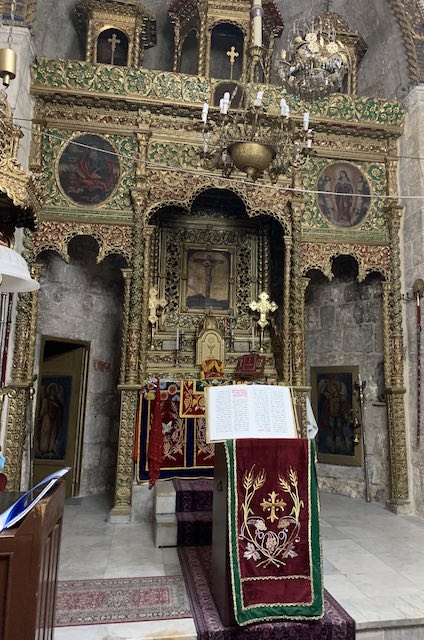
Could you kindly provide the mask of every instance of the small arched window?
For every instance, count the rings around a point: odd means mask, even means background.
[[[198,71],[198,40],[196,32],[193,30],[188,33],[184,40],[181,52],[180,72],[193,75],[197,75]]]
[[[244,36],[242,30],[234,25],[225,23],[220,23],[213,28],[211,36],[211,54],[210,77],[220,79],[225,79],[238,80],[242,77],[243,61]]]
[[[128,37],[120,30],[111,28],[103,31],[100,34],[97,41],[97,63],[110,64],[120,66],[128,66]]]

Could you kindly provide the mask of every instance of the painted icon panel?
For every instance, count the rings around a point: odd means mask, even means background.
[[[59,181],[64,194],[77,205],[84,206],[98,206],[108,200],[119,183],[120,171],[119,160],[113,147],[108,140],[97,135],[85,134],[75,138],[67,144],[59,160],[58,167]]]
[[[340,227],[352,227],[359,224],[367,214],[371,203],[369,182],[366,177],[359,168],[352,164],[344,162],[338,162],[328,165],[322,172],[318,180],[318,204],[323,215],[334,225]]]

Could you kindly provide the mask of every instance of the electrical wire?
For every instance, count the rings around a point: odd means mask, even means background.
[[[171,172],[198,176],[200,172],[187,169],[158,164],[150,164],[136,157],[114,151],[106,150],[55,134],[44,131],[36,131],[31,127],[26,127],[23,125],[19,125],[21,129],[29,131],[35,136],[40,136],[55,139],[68,144],[82,147],[87,149],[121,158],[138,165],[142,165],[146,168],[160,170],[166,170]],[[408,200],[412,201],[419,200],[424,200],[424,195],[407,195],[397,194],[392,196],[384,194],[376,194],[350,193],[350,197],[360,197],[366,200],[376,200],[389,201]],[[340,195],[338,192],[323,190],[284,186],[283,190],[288,192],[312,195]],[[221,179],[231,184],[237,183],[245,185],[252,184],[244,179],[231,177],[223,177]],[[260,183],[262,188],[276,189],[281,190],[282,186],[270,183]],[[424,158],[412,156],[395,156],[394,159],[412,159],[424,161]],[[216,174],[202,171],[202,175],[216,178]],[[33,122],[33,119],[21,118],[15,118],[15,120]]]

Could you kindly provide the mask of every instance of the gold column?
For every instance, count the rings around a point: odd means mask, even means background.
[[[292,228],[290,302],[290,332],[291,364],[292,368],[291,375],[291,382],[293,389],[296,409],[302,436],[306,436],[306,399],[307,391],[305,375],[305,352],[304,325],[305,291],[310,279],[303,278],[301,267],[301,252],[302,230],[301,223],[304,204],[303,196],[294,196],[292,200]],[[300,186],[300,178],[297,174],[294,179],[294,186]]]
[[[124,293],[123,316],[123,320],[121,344],[120,383],[118,384],[122,385],[125,383],[126,363],[126,351],[128,339],[128,331],[130,307],[131,279],[132,273],[132,269],[128,268],[125,268],[120,271],[122,271],[124,282]]]
[[[209,48],[209,56],[207,53],[207,41],[208,37],[207,28],[207,3],[203,1],[198,3],[198,8],[200,19],[199,41],[198,62],[198,75],[203,76],[207,76],[209,69],[210,47]]]
[[[290,329],[290,311],[291,281],[291,274],[290,270],[292,249],[292,240],[291,236],[284,236],[284,268],[283,313],[283,382],[289,386],[291,383],[291,374]]]
[[[39,296],[38,292],[20,294],[17,312],[11,382],[9,386],[12,390],[9,396],[5,450],[5,454],[7,462],[8,490],[19,491],[20,485],[22,459],[26,430],[26,413],[30,390],[32,386],[32,382],[35,354],[36,330],[38,314],[38,304]],[[34,264],[31,269],[31,274],[33,278],[39,281],[43,265]]]
[[[143,284],[143,294],[141,312],[141,330],[139,378],[142,380],[146,379],[147,375],[147,356],[149,348],[149,323],[148,319],[149,313],[149,290],[151,285],[150,280],[150,269],[152,242],[155,227],[149,226],[144,227],[144,253]]]
[[[388,222],[391,257],[391,265],[392,279],[390,284],[388,305],[389,311],[389,326],[390,334],[389,341],[390,385],[386,390],[388,413],[388,420],[390,451],[391,491],[389,504],[395,511],[408,501],[408,477],[404,398],[405,391],[403,377],[403,341],[401,295],[401,273],[400,266],[399,233],[402,209],[399,205],[393,204],[388,207]]]
[[[293,386],[305,386],[304,342],[304,285],[301,272],[300,254],[301,248],[301,218],[303,206],[303,200],[295,196],[292,202],[292,228],[291,275],[290,301],[291,343],[292,379]]]
[[[132,275],[130,283],[125,280],[126,294],[129,298],[128,309],[128,321],[124,320],[124,332],[126,332],[125,323],[128,328],[126,336],[124,382],[118,386],[121,393],[120,422],[114,506],[110,513],[110,518],[119,517],[128,518],[131,512],[133,473],[133,457],[134,435],[138,397],[142,383],[139,378],[139,358],[141,330],[142,289],[144,278],[143,270],[145,206],[149,193],[149,189],[146,183],[146,166],[145,162],[148,142],[150,136],[149,132],[137,132],[139,159],[136,172],[136,186],[131,192],[134,210],[133,244],[132,251]]]
[[[119,386],[121,393],[121,405],[115,495],[114,506],[110,514],[111,517],[121,516],[128,517],[131,512],[133,474],[133,457],[134,435],[138,396],[141,386],[138,376],[141,310],[141,288],[143,280],[143,228],[142,223],[144,198],[138,189],[136,193],[131,193],[135,206],[133,248],[133,270],[130,287],[130,298],[126,346],[124,383]],[[146,189],[144,195],[148,194]]]
[[[182,47],[181,42],[181,36],[180,21],[175,19],[174,26],[174,46],[173,69],[174,72],[178,72],[180,68],[181,56],[181,51]]]

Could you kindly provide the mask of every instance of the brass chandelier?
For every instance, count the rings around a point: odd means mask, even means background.
[[[290,117],[290,109],[285,97],[281,98],[278,111],[274,113],[263,104],[264,90],[257,90],[258,85],[249,84],[242,88],[242,104],[235,108],[231,106],[235,95],[225,92],[220,102],[219,110],[215,108],[211,115],[208,103],[204,104],[202,112],[203,156],[206,167],[221,169],[223,177],[230,177],[236,168],[253,181],[267,173],[272,182],[277,182],[279,175],[289,175],[293,169],[300,168],[305,162],[312,149],[312,131],[309,127],[309,113],[303,113],[303,122]]]
[[[307,100],[314,100],[343,89],[343,82],[349,68],[349,52],[346,46],[338,40],[336,32],[330,20],[319,17],[308,19],[303,18],[295,22],[287,50],[282,50],[281,59],[277,67],[278,74],[287,90]]]

